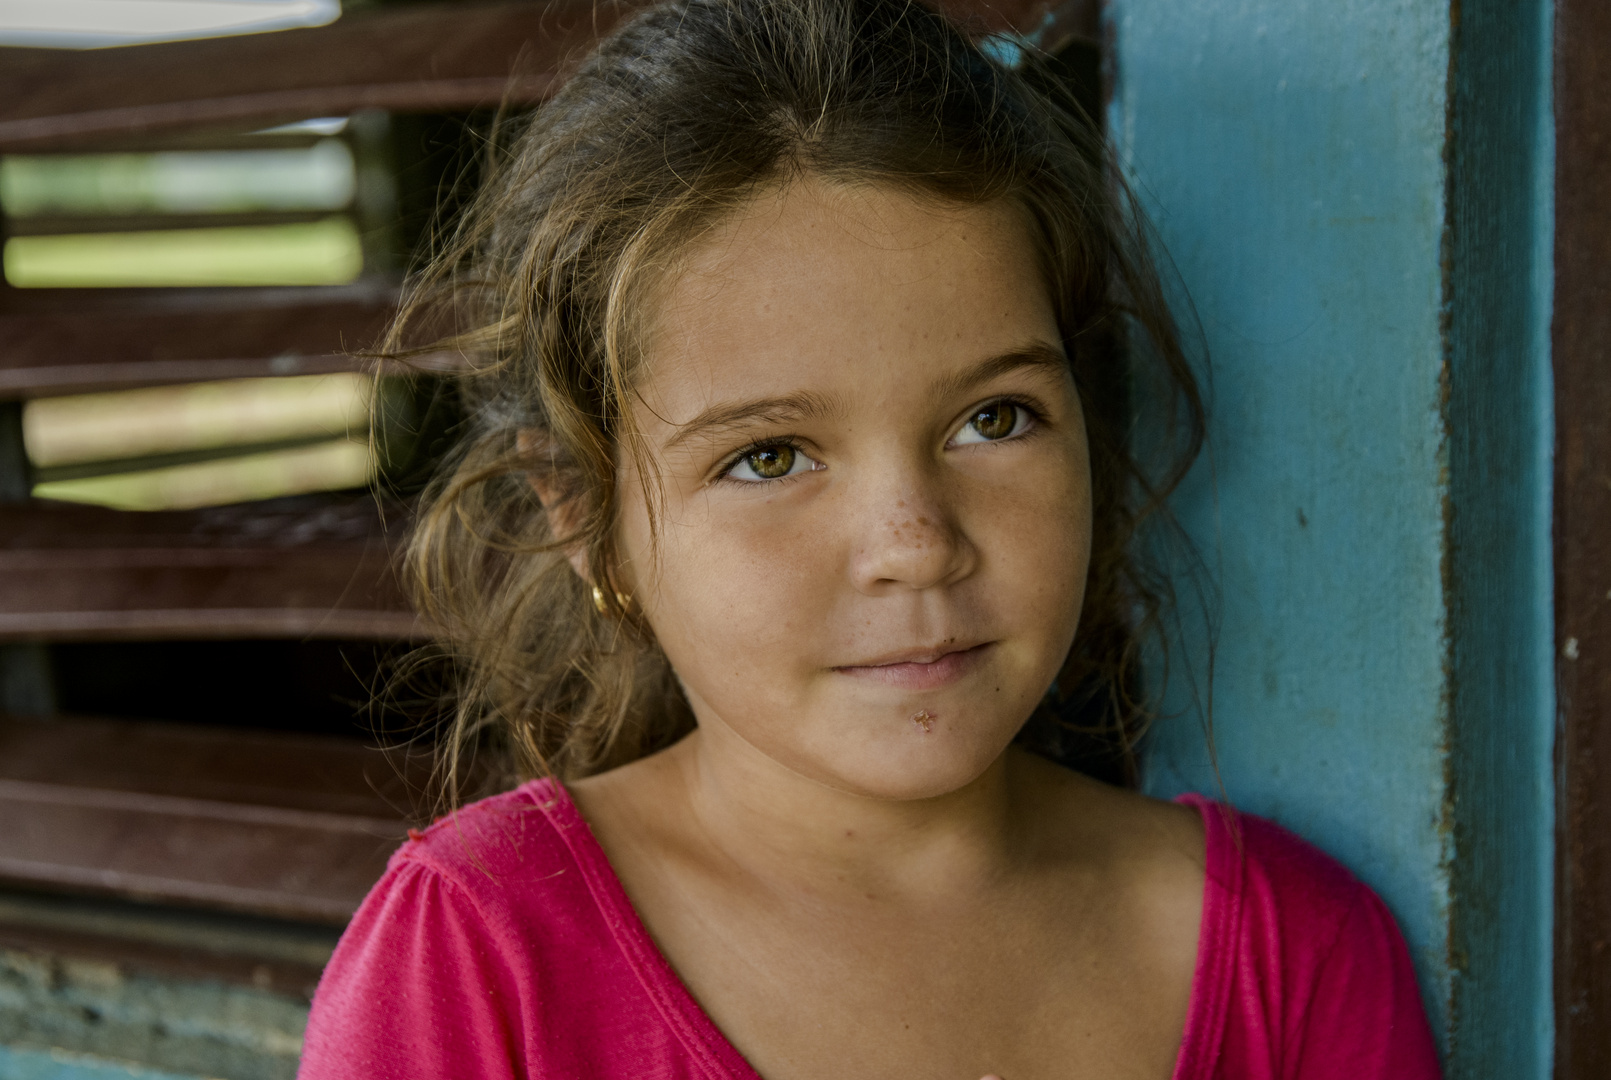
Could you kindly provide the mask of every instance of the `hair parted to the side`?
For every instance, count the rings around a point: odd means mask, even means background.
[[[1033,55],[1013,69],[995,61],[937,13],[909,0],[682,0],[646,11],[607,39],[554,97],[491,153],[490,176],[410,288],[381,354],[397,359],[447,347],[467,360],[459,391],[469,414],[461,441],[423,497],[405,568],[416,604],[452,663],[456,684],[443,773],[454,801],[469,751],[500,761],[499,782],[549,773],[575,778],[628,762],[671,743],[693,727],[691,712],[650,630],[615,598],[617,484],[623,455],[638,453],[627,406],[637,364],[635,314],[689,244],[764,188],[808,173],[837,183],[890,185],[916,196],[967,205],[1009,199],[1026,210],[1086,414],[1093,480],[1093,548],[1080,632],[1038,723],[1092,726],[1133,779],[1133,746],[1148,717],[1137,674],[1140,643],[1159,618],[1162,590],[1133,554],[1135,530],[1179,480],[1202,443],[1202,405],[1145,245],[1140,222],[1090,120]],[[1171,453],[1159,469],[1141,469],[1128,447],[1137,422],[1167,433]],[[579,545],[608,610],[601,614],[565,556]],[[568,500],[563,514],[546,514],[530,483],[534,474]],[[447,318],[451,333],[425,340]]]

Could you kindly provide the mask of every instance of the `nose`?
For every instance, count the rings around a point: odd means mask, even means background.
[[[949,585],[970,575],[977,562],[977,551],[961,527],[950,499],[935,478],[910,475],[865,493],[854,513],[856,533],[852,549],[851,570],[854,586],[864,593],[875,594],[898,589],[921,590]]]

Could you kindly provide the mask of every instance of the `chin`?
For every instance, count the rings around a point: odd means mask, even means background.
[[[1020,725],[1001,726],[990,725],[988,730],[954,727],[947,731],[941,722],[928,732],[896,730],[871,740],[835,740],[836,745],[819,754],[809,754],[798,770],[830,786],[871,798],[893,801],[913,801],[943,797],[968,786],[986,772],[1008,748]]]

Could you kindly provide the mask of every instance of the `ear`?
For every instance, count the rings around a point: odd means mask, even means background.
[[[551,466],[555,453],[552,441],[545,433],[535,429],[521,429],[516,433],[517,452],[534,464],[527,472],[528,480],[549,517],[555,535],[561,537],[569,536],[577,530],[579,509],[574,498],[567,498],[560,485],[557,469]],[[566,555],[574,570],[584,582],[592,583],[586,550],[581,544],[573,544],[566,547]]]

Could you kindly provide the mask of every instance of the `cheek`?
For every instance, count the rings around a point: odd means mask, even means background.
[[[644,589],[643,606],[661,645],[685,682],[706,694],[729,682],[752,689],[769,674],[809,662],[812,633],[819,632],[834,597],[833,555],[804,515],[775,512],[775,508],[746,503],[715,510],[700,500],[670,512],[660,528],[651,572],[640,575]],[[641,512],[629,517],[623,547],[640,567],[650,566],[646,520]]]
[[[1088,570],[1091,546],[1090,482],[1084,456],[1076,447],[1065,462],[1021,476],[1009,487],[994,489],[982,501],[980,523],[971,530],[993,570],[982,584],[1007,592],[1027,623],[1041,628],[1038,632],[1052,638],[1071,637],[1078,620]]]

